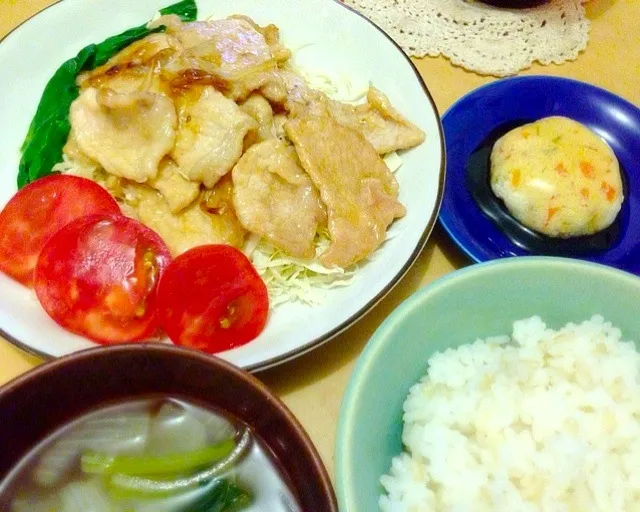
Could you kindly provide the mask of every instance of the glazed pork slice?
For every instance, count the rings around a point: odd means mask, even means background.
[[[83,153],[78,144],[72,131],[71,131],[63,148],[63,154],[72,161],[80,165],[80,167],[90,169],[100,166],[96,162]]]
[[[178,127],[175,145],[171,151],[171,156],[189,180],[203,184],[208,188],[212,188],[219,179],[232,169],[243,153],[245,136],[258,129],[258,125],[254,119],[239,108],[236,103],[227,98],[212,86],[195,86],[176,97],[175,102],[178,112]]]
[[[87,88],[80,95],[72,104],[70,110],[71,137],[80,151],[92,160],[97,162],[109,173],[138,182],[143,182],[157,175],[159,161],[175,146],[177,117],[173,102],[164,95],[147,92],[121,94],[108,89]]]
[[[329,116],[309,116],[290,119],[285,125],[286,134],[294,144],[303,167],[320,193],[321,198],[327,209],[329,234],[331,241],[328,248],[320,257],[321,262],[327,266],[347,267],[367,257],[385,240],[387,226],[396,218],[402,217],[406,211],[398,201],[398,185],[394,177],[370,143],[358,132],[342,125]]]
[[[342,125],[353,129],[361,133],[373,146],[379,154],[383,155],[392,151],[411,148],[418,145],[424,141],[425,135],[423,131],[403,117],[391,104],[387,96],[374,87],[370,87],[367,96],[367,102],[363,104],[353,105],[330,100],[327,103],[328,109],[332,116]]]
[[[284,46],[280,40],[279,28],[275,24],[270,24],[264,27],[259,25],[250,17],[243,15],[233,15],[228,18],[233,19],[243,20],[250,24],[254,29],[262,34],[270,48],[271,52],[273,56],[279,64],[284,64],[292,56],[291,51]]]
[[[264,97],[257,94],[253,94],[240,104],[240,110],[250,115],[258,124],[258,130],[255,134],[255,139],[253,143],[276,138],[276,127],[273,112],[271,105]]]
[[[272,108],[269,102],[262,96],[258,94],[253,94],[240,105],[240,109],[252,117],[258,124],[258,129],[256,133],[256,138],[255,142],[261,142],[268,139],[272,139],[276,137],[276,130],[274,120],[274,116]]]
[[[278,105],[289,113],[293,117],[307,114],[309,110],[318,105],[324,110],[326,110],[326,106],[323,101],[324,94],[318,91],[311,89],[304,78],[298,73],[290,69],[282,69],[277,72],[280,80],[286,92],[282,98],[270,98],[272,102]]]
[[[184,177],[176,163],[169,158],[165,158],[160,163],[157,176],[146,183],[159,192],[164,198],[168,205],[171,212],[176,214],[188,206],[199,196],[200,190],[199,184],[191,181]]]
[[[161,67],[171,56],[183,49],[180,43],[176,38],[164,33],[155,33],[129,45],[114,56],[105,64],[91,71],[82,73],[78,78],[78,84],[83,90],[90,87],[99,88],[107,87],[121,93],[127,93],[143,91],[170,94],[168,83],[162,78]]]
[[[238,220],[233,209],[231,180],[229,176],[219,181],[211,192],[217,193],[215,207],[203,197],[206,192],[179,213],[172,212],[165,198],[155,190],[146,185],[130,184],[126,186],[127,203],[131,206],[124,212],[142,222],[161,236],[174,256],[181,254],[189,249],[200,245],[213,244],[228,244],[239,248],[243,246],[246,232]]]
[[[301,166],[294,147],[278,139],[271,139],[255,145],[248,149],[233,169],[232,174],[234,188],[233,201],[238,218],[246,229],[263,237],[275,246],[292,256],[303,257],[311,257],[315,256],[314,241],[317,230],[326,223],[326,214],[317,190],[304,170]]]
[[[351,104],[332,100],[324,93],[310,88],[302,76],[291,70],[280,70],[279,74],[286,91],[286,98],[281,106],[287,110],[292,117],[303,116],[310,114],[319,115],[329,114],[342,125],[357,131],[363,135],[373,146],[379,154],[383,155],[395,150],[411,148],[423,142],[425,137],[424,132],[401,115],[391,104],[388,98],[380,91],[374,87],[369,87],[366,102],[359,104]]]
[[[167,65],[166,70],[175,76],[172,81],[173,87],[184,87],[194,83],[206,83],[214,85],[228,97],[237,101],[242,101],[255,91],[264,87],[284,94],[284,88],[279,85],[278,61],[264,35],[245,19],[236,18],[205,21],[200,21],[184,24],[181,29],[173,34],[186,49]]]

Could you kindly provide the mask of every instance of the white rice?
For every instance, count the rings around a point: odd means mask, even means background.
[[[483,340],[433,355],[429,361],[428,374],[412,388],[405,402],[403,441],[406,451],[393,459],[390,474],[380,477],[387,494],[380,497],[379,504],[382,511],[531,512],[640,511],[640,357],[633,342],[621,341],[621,332],[598,315],[580,325],[568,324],[558,331],[548,329],[539,317],[514,322],[512,336]]]

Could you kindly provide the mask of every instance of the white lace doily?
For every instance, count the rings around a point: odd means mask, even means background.
[[[499,76],[511,75],[529,67],[535,60],[546,65],[552,63],[560,64],[568,60],[574,60],[587,44],[590,24],[581,0],[551,0],[537,7],[525,9],[505,9],[494,7],[472,0],[342,0],[347,4],[364,14],[386,31],[410,56],[420,57],[444,55],[455,64],[477,73]]]

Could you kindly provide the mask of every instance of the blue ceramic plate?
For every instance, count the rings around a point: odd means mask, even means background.
[[[457,245],[473,260],[478,262],[499,258],[534,254],[568,256],[600,263],[640,274],[640,110],[632,104],[609,92],[589,84],[569,79],[543,76],[527,76],[500,80],[476,89],[456,102],[444,115],[443,121],[446,143],[447,167],[447,181],[439,219],[441,224]],[[480,207],[472,181],[473,169],[478,156],[486,162],[488,143],[509,129],[519,125],[552,115],[566,116],[586,125],[596,132],[611,146],[619,160],[625,184],[625,199],[616,223],[604,236],[607,240],[572,240],[566,244],[544,237],[538,237],[536,243],[528,244],[510,235],[509,227],[518,224],[503,212],[497,216]]]

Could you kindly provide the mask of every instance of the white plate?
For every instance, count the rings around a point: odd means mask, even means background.
[[[242,347],[220,354],[224,359],[250,370],[265,369],[297,356],[327,341],[354,323],[384,297],[406,272],[424,246],[435,222],[444,186],[444,154],[442,130],[433,100],[414,66],[394,42],[372,23],[336,1],[328,0],[198,0],[199,18],[220,17],[240,13],[248,15],[261,24],[275,23],[280,29],[283,41],[291,49],[304,48],[297,56],[300,64],[331,76],[348,76],[356,83],[371,82],[389,96],[394,106],[426,132],[426,142],[402,155],[404,164],[397,172],[400,189],[400,201],[407,207],[407,215],[392,225],[391,231],[395,236],[386,242],[358,272],[355,282],[347,287],[330,291],[323,306],[309,307],[293,303],[279,306],[271,314],[266,328],[257,339]],[[173,3],[169,0],[64,0],[46,9],[8,35],[0,45],[0,163],[0,207],[15,193],[20,147],[45,85],[60,64],[75,55],[83,47],[145,22],[160,8]],[[59,356],[93,346],[92,342],[63,330],[48,317],[31,291],[0,274],[0,334],[20,347],[42,356]]]

